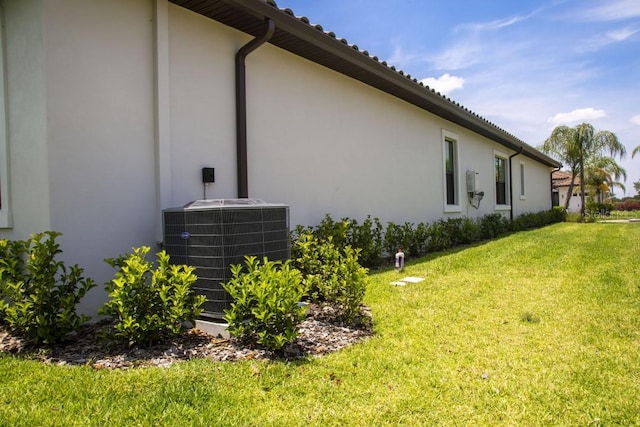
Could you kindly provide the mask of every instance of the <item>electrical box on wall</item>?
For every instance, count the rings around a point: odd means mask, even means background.
[[[477,172],[470,170],[469,169],[466,173],[467,191],[469,193],[474,193],[474,194],[478,191],[479,185],[479,175]]]
[[[202,169],[202,182],[205,183],[211,183],[215,182],[215,168],[205,167],[203,168]]]

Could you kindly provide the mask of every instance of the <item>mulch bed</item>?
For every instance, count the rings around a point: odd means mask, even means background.
[[[336,312],[331,306],[320,306],[311,304],[307,318],[299,325],[299,335],[296,341],[286,346],[282,351],[276,352],[244,343],[234,338],[228,339],[211,335],[194,328],[169,341],[148,347],[130,347],[102,339],[103,333],[111,328],[112,322],[108,319],[86,324],[70,335],[65,343],[48,347],[35,347],[0,324],[0,353],[8,353],[49,364],[66,365],[89,365],[96,369],[127,369],[137,367],[167,367],[176,362],[199,358],[215,361],[234,361],[252,359],[277,359],[294,360],[331,353],[370,337],[373,333],[371,327],[371,316],[367,307],[362,307],[361,321],[357,326],[344,325],[336,321]]]

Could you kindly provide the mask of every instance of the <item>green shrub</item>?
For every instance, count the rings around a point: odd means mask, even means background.
[[[322,283],[324,279],[325,273],[330,268],[325,264],[330,263],[335,263],[339,256],[339,251],[335,250],[335,256],[329,257],[324,245],[321,244],[321,240],[316,237],[311,230],[298,235],[297,239],[292,242],[291,251],[291,258],[292,266],[301,272],[301,279],[306,290],[305,297],[312,301],[320,301],[322,298]],[[335,249],[331,237],[326,241],[331,243],[331,247]]]
[[[428,223],[420,222],[416,226],[412,231],[412,235],[411,242],[409,245],[409,255],[417,257],[427,253],[427,248],[430,230],[430,227]]]
[[[292,250],[295,266],[302,272],[302,279],[308,291],[309,298],[315,302],[326,302],[332,305],[337,309],[339,319],[347,323],[352,323],[358,318],[366,287],[366,277],[367,269],[362,267],[358,262],[359,250],[346,246],[341,250],[334,245],[331,239],[327,241],[320,241],[310,233],[304,233],[294,244]]]
[[[318,240],[325,241],[331,240],[336,247],[340,250],[347,246],[360,249],[360,260],[361,264],[369,266],[378,266],[382,261],[382,253],[384,249],[383,228],[378,218],[371,218],[370,214],[360,225],[357,220],[348,218],[343,218],[339,221],[334,221],[330,215],[326,214],[320,224],[316,227],[304,227],[298,226],[292,235],[294,241],[302,232],[311,231]]]
[[[566,221],[567,217],[567,212],[565,208],[560,206],[556,206],[550,211],[550,223],[555,223],[562,222]]]
[[[372,219],[369,214],[360,226],[355,219],[351,220],[348,231],[347,245],[352,247],[360,249],[360,253],[359,260],[362,265],[371,266],[376,266],[381,264],[383,247],[382,225],[377,217]]]
[[[475,221],[468,217],[450,217],[445,220],[440,220],[442,226],[446,235],[448,235],[449,246],[457,246],[463,244],[468,244],[477,240],[479,235],[479,228]]]
[[[509,230],[509,224],[508,220],[498,213],[494,213],[492,214],[488,214],[482,217],[478,220],[479,224],[480,233],[480,237],[487,240],[492,239],[501,235]]]
[[[55,257],[62,252],[55,240],[61,233],[50,231],[34,234],[26,241],[0,240],[0,318],[12,328],[36,344],[51,344],[62,341],[68,333],[76,329],[83,323],[87,321],[89,317],[76,314],[76,306],[82,298],[95,284],[91,279],[82,277],[83,270],[76,265],[71,266],[68,270],[63,261],[56,261]]]
[[[567,213],[565,209],[561,207],[554,207],[554,208],[546,211],[536,212],[526,212],[516,217],[511,223],[510,227],[511,231],[518,231],[541,227],[558,222],[564,222],[567,217]]]
[[[541,227],[558,222],[564,222],[567,217],[567,212],[561,207],[554,207],[553,209],[534,213],[530,212],[523,213],[515,218],[512,222],[510,227],[512,231],[518,231]]]
[[[222,285],[233,300],[231,308],[225,311],[224,319],[229,325],[228,330],[232,335],[263,346],[269,349],[278,350],[296,339],[298,332],[297,327],[304,318],[306,309],[300,304],[306,293],[299,271],[291,267],[289,262],[270,261],[265,257],[262,264],[254,256],[246,256],[245,261],[246,272],[241,264],[231,266],[232,276],[230,281]]]
[[[379,265],[383,256],[393,256],[398,248],[402,248],[407,256],[418,257],[430,252],[442,251],[457,246],[495,238],[509,231],[515,231],[544,226],[552,223],[566,221],[567,213],[561,208],[555,208],[551,210],[535,213],[525,213],[510,221],[499,213],[489,214],[477,219],[466,217],[450,217],[435,221],[430,225],[426,223],[420,223],[415,226],[410,221],[399,224],[388,222],[384,230],[378,218],[371,219],[370,214],[361,226],[356,220],[345,218],[335,222],[328,213],[316,228],[298,226],[292,234],[292,246],[295,254],[295,241],[306,232],[312,234],[321,241],[330,241],[342,252],[347,245],[361,250],[359,257],[361,265],[369,267]],[[294,260],[299,257],[294,254]]]
[[[331,214],[326,214],[320,224],[313,230],[313,234],[321,241],[326,241],[331,240],[337,246],[341,248],[346,246],[348,243],[349,230],[351,225],[351,221],[345,217],[339,221],[334,221],[330,215]]]
[[[444,250],[450,248],[452,245],[452,239],[446,221],[442,219],[433,222],[429,230],[429,237],[427,247],[429,252],[436,252]]]
[[[545,223],[545,219],[542,215],[534,213],[527,212],[520,215],[513,220],[510,228],[514,231],[518,231],[530,229],[539,227]]]
[[[388,222],[384,237],[384,243],[383,248],[387,255],[393,256],[396,252],[398,248],[402,248],[406,256],[417,257],[425,253],[427,249],[427,244],[429,229],[428,223],[419,223],[414,227],[413,223],[408,222],[398,225],[393,222]]]
[[[133,249],[133,253],[113,259],[105,259],[108,264],[117,269],[114,279],[105,285],[110,300],[101,307],[99,314],[112,316],[115,322],[113,334],[115,338],[127,341],[129,345],[147,345],[179,335],[185,329],[185,322],[193,323],[202,310],[201,306],[206,301],[204,296],[194,294],[190,288],[197,279],[193,267],[184,265],[171,265],[165,250],[157,253],[158,268],[152,270],[153,264],[145,258],[151,248],[144,246]]]
[[[361,313],[361,307],[366,290],[367,278],[367,269],[361,266],[359,262],[359,249],[352,248],[348,246],[345,247],[341,262],[336,265],[331,280],[327,281],[322,288],[325,300],[333,302],[338,309],[338,317],[347,324],[355,324]]]
[[[480,238],[480,233],[479,226],[476,221],[468,217],[462,217],[460,227],[460,243],[465,244],[469,244],[478,241]]]
[[[385,230],[384,237],[384,243],[383,247],[385,252],[392,255],[395,254],[397,249],[405,246],[403,231],[401,227],[397,225],[393,222],[388,222]]]

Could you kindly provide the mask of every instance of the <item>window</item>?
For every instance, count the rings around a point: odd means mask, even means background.
[[[525,166],[523,162],[520,162],[520,199],[524,200],[526,198],[525,185]]]
[[[8,150],[7,123],[5,76],[4,15],[4,10],[0,6],[0,228],[9,228],[12,226],[9,195]]]
[[[507,156],[500,153],[494,153],[495,175],[495,201],[497,206],[505,206],[509,204],[508,193],[508,185],[507,176],[508,172],[507,167]]]
[[[454,165],[455,153],[455,141],[447,139],[445,141],[445,168],[446,190],[446,205],[456,205],[455,182],[455,169]]]
[[[458,139],[457,135],[451,133],[443,130],[442,134],[443,140],[443,154],[444,184],[445,204],[444,208],[445,212],[456,212],[460,211],[459,201],[458,154]]]

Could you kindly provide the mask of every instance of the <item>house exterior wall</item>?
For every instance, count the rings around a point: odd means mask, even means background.
[[[113,271],[102,259],[130,251],[132,246],[153,245],[155,213],[153,47],[153,5],[151,0],[113,0],[98,2],[75,0],[58,0],[45,3],[47,98],[51,228],[64,233],[61,242],[66,257],[83,266],[91,266],[90,273],[101,284],[113,275]]]
[[[64,233],[59,241],[64,252],[61,258],[70,264],[79,264],[100,286],[82,302],[81,311],[94,314],[105,298],[101,284],[113,277],[113,270],[102,260],[130,251],[132,246],[154,245],[155,193],[154,159],[153,18],[153,0],[115,0],[96,2],[77,0],[4,0],[7,83],[8,136],[13,227],[0,230],[1,238],[25,239],[32,233],[53,230]]]
[[[481,216],[494,211],[494,150],[510,155],[513,151],[398,99],[340,74],[267,44],[262,46],[247,57],[247,80],[249,196],[291,205],[291,224],[316,225],[326,213],[360,219],[370,214],[384,221],[430,221],[451,215]],[[216,168],[216,182],[207,193],[207,197],[236,197],[235,141],[234,52],[252,38],[179,7],[170,5],[171,103],[173,202],[179,206],[203,194],[198,170],[208,162]],[[442,135],[443,130],[459,136],[459,172],[460,209],[455,212],[444,212]],[[526,158],[527,172],[542,183],[532,184],[526,201],[514,196],[514,211],[536,211],[550,209],[549,169]],[[466,197],[465,172],[469,169],[479,173],[481,188],[487,194],[478,209],[471,207]],[[211,79],[212,75],[222,76],[218,81]]]
[[[535,161],[524,156],[519,155],[512,159],[512,165],[513,169],[512,174],[514,217],[529,212],[536,212],[551,209],[551,168],[545,166]],[[525,182],[524,197],[521,196],[521,179],[520,175],[521,171],[520,164],[524,165]]]
[[[169,4],[169,74],[171,146],[170,151],[172,181],[170,207],[181,206],[191,201],[203,198],[204,190],[201,175],[201,167],[215,167],[215,182],[207,187],[207,198],[233,198],[237,197],[236,182],[234,59],[235,51],[252,38],[178,6]]]
[[[573,213],[579,213],[581,206],[580,188],[578,184],[573,190],[573,194],[568,195],[569,187],[558,187],[559,196],[559,200],[560,206],[564,206],[566,202],[566,198],[570,195],[570,201],[568,206],[567,211]],[[585,191],[585,202],[588,196],[588,191]]]
[[[9,157],[8,172],[2,189],[11,193],[3,195],[3,202],[4,220],[0,227],[0,236],[17,239],[27,238],[31,232],[46,230],[50,227],[49,204],[49,179],[48,154],[46,135],[47,118],[44,49],[44,30],[42,26],[44,9],[42,0],[5,0],[0,3],[4,14],[5,88],[5,102],[6,136],[6,149],[0,155]],[[10,215],[12,224],[7,223]],[[4,203],[10,199],[10,205]]]
[[[58,0],[46,3],[46,42],[47,98],[51,228],[65,233],[62,240],[65,256],[84,266],[91,266],[91,274],[106,281],[114,272],[102,259],[131,251],[131,246],[154,245],[155,179],[154,170],[153,9],[151,0],[113,0],[98,2],[71,0]]]
[[[112,0],[106,1],[66,0],[1,0],[6,22],[7,95],[13,228],[0,228],[0,238],[24,238],[35,232],[54,230],[62,232],[63,260],[80,266],[100,285],[82,302],[81,311],[93,314],[104,301],[103,283],[113,277],[113,270],[102,260],[130,251],[131,247],[147,245],[156,250],[161,209],[180,206],[204,196],[201,167],[214,167],[216,182],[206,188],[206,198],[236,198],[234,55],[251,37],[162,0]],[[507,156],[515,153],[494,142],[375,89],[267,44],[247,57],[249,196],[290,205],[291,225],[317,225],[327,212],[335,218],[347,216],[361,221],[368,213],[384,222],[430,222],[446,216],[481,216],[495,211],[494,155],[497,151]],[[549,168],[522,156],[513,158],[514,169],[522,160],[527,167],[527,197],[520,200],[516,186],[519,170],[514,170],[514,213],[533,212],[550,208]],[[443,135],[454,135],[458,142],[458,188],[460,201],[458,210],[445,209]],[[484,197],[478,209],[471,206],[466,196],[465,171],[476,170]],[[503,206],[497,211],[509,216]]]

